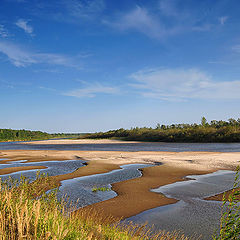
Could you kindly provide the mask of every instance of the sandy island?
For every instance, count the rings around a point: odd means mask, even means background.
[[[87,161],[87,166],[82,167],[71,173],[51,177],[54,183],[60,184],[61,181],[77,177],[101,173],[105,173],[115,169],[119,169],[121,165],[125,164],[140,163],[162,163],[162,165],[141,169],[143,177],[112,184],[113,190],[117,192],[118,196],[112,199],[94,204],[84,208],[100,210],[106,215],[111,215],[116,219],[124,218],[132,216],[149,209],[168,204],[175,203],[176,199],[170,199],[158,193],[150,192],[150,189],[178,181],[182,181],[186,175],[199,174],[204,174],[216,171],[222,169],[234,170],[239,164],[240,156],[240,152],[223,153],[209,152],[148,152],[144,151],[140,152],[97,151],[76,151],[34,150],[5,150],[0,152],[0,158],[6,159],[0,162],[0,164],[18,160],[27,160],[27,162],[79,159]],[[117,141],[111,140],[52,140],[50,141],[41,141],[44,144],[72,144],[73,141],[89,144],[93,142],[99,144],[114,143]],[[26,167],[14,169],[10,167],[0,170],[0,175],[17,171],[27,170]],[[40,143],[40,141],[30,142],[31,144]],[[34,170],[40,166],[32,166]]]

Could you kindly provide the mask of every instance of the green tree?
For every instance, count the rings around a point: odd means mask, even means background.
[[[205,117],[202,117],[201,120],[201,125],[205,127],[207,125],[207,121]]]

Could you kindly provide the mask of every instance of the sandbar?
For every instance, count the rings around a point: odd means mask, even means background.
[[[60,185],[61,181],[78,177],[95,174],[108,172],[115,169],[119,169],[121,165],[125,164],[140,163],[162,163],[162,165],[141,169],[143,177],[112,184],[113,190],[117,192],[118,196],[112,199],[103,202],[97,203],[85,208],[85,209],[92,208],[98,210],[102,210],[105,215],[112,215],[115,219],[126,218],[137,214],[143,211],[160,206],[168,204],[175,203],[176,199],[170,199],[158,193],[151,192],[150,189],[175,182],[185,180],[183,176],[190,175],[203,174],[213,172],[222,169],[234,170],[239,164],[240,152],[223,153],[209,152],[129,152],[107,151],[67,151],[45,150],[2,150],[0,153],[0,158],[8,159],[3,161],[27,160],[29,162],[80,159],[87,162],[87,166],[82,167],[71,173],[51,177],[54,183],[56,182]],[[11,169],[14,171],[22,169]]]

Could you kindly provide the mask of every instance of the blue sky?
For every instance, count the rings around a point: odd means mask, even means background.
[[[199,122],[202,115],[209,120],[235,118],[239,118],[240,92],[240,14],[240,0],[129,0],[114,1],[110,0],[60,0],[56,1],[18,0],[0,0],[0,101],[1,107],[0,128],[14,128],[36,129],[51,132],[89,132],[138,126],[154,126],[158,123],[163,124]]]

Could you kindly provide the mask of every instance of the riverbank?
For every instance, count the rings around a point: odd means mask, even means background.
[[[240,152],[228,153],[194,152],[136,152],[84,151],[71,151],[37,150],[33,151],[25,150],[9,150],[7,151],[0,151],[0,158],[3,158],[0,164],[5,164],[10,161],[28,160],[25,162],[35,162],[61,160],[79,159],[87,162],[87,166],[82,167],[73,172],[56,176],[50,177],[52,180],[49,184],[48,189],[52,188],[55,184],[60,185],[61,181],[78,177],[108,172],[120,168],[121,165],[138,163],[163,164],[156,166],[142,169],[142,177],[113,184],[113,189],[119,196],[106,201],[94,204],[86,208],[93,208],[98,210],[102,210],[105,215],[111,214],[116,219],[130,217],[148,209],[177,202],[175,199],[170,199],[162,195],[150,191],[150,189],[182,180],[186,175],[210,173],[220,169],[226,169],[233,170],[239,164]],[[23,171],[28,169],[22,168],[11,169],[12,172],[17,171]],[[2,168],[0,174],[6,174]],[[52,181],[53,186],[50,185]],[[35,169],[38,167],[35,165]]]
[[[104,139],[115,138],[124,140],[129,141],[137,141],[160,142],[186,142],[191,143],[193,142],[198,143],[202,142],[209,143],[214,143],[219,142],[224,143],[228,142],[231,143],[236,142],[240,142],[240,119],[236,120],[231,118],[229,121],[218,121],[214,120],[207,124],[206,118],[202,118],[201,124],[179,124],[163,125],[157,124],[156,128],[146,127],[141,128],[137,127],[129,129],[122,129],[110,130],[106,132],[102,132],[90,133],[83,136],[83,138],[94,139]]]
[[[32,145],[40,144],[47,145],[52,144],[50,145],[57,144],[94,144],[129,144],[130,141],[126,141],[110,139],[58,139],[54,140],[44,140],[25,142],[21,144],[34,144]],[[131,143],[141,143],[138,141],[131,141]]]

